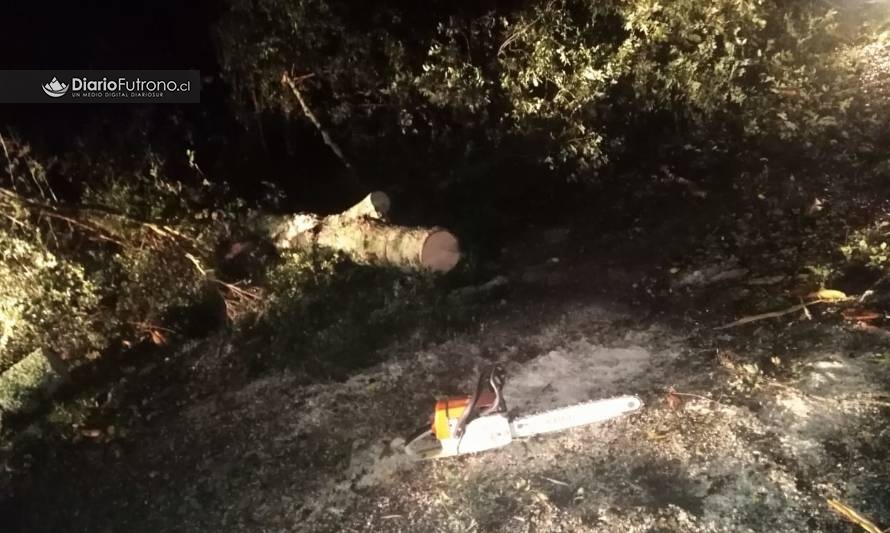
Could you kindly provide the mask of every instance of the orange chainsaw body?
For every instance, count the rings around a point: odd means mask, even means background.
[[[455,437],[454,432],[455,427],[459,420],[463,415],[471,401],[471,396],[456,396],[443,399],[437,401],[433,417],[432,430],[435,436],[439,440],[443,440],[451,437]],[[490,408],[496,402],[496,395],[491,391],[480,391],[477,403],[477,409],[484,409]]]
[[[470,401],[470,396],[463,396],[447,398],[437,401],[435,408],[433,419],[432,429],[435,436],[440,441],[453,436],[455,426],[465,411]]]
[[[500,392],[503,380],[499,369],[492,369],[491,373],[486,373],[481,376],[475,393],[471,396],[454,396],[441,399],[436,402],[429,424],[412,437],[407,444],[408,452],[420,458],[430,458],[451,456],[463,453],[471,453],[505,445],[512,440],[512,434],[503,399]]]

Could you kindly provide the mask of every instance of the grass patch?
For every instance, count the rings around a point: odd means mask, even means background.
[[[475,313],[472,302],[458,302],[447,297],[454,280],[462,275],[444,277],[421,272],[408,272],[391,268],[356,265],[336,255],[296,253],[287,257],[268,273],[269,295],[265,310],[251,332],[268,340],[268,348],[273,364],[295,367],[312,375],[335,378],[343,376],[351,370],[379,362],[385,356],[377,351],[391,342],[409,340],[425,342],[442,339],[452,332],[463,330],[473,322]]]

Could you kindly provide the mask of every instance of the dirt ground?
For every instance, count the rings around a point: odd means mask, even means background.
[[[71,446],[55,465],[37,470],[12,514],[20,531],[159,532],[409,531],[722,532],[805,531],[852,532],[860,529],[829,509],[827,499],[839,499],[883,527],[890,527],[890,345],[839,321],[833,305],[812,306],[813,321],[798,313],[724,330],[713,327],[739,317],[730,307],[708,304],[764,282],[760,273],[719,274],[690,264],[676,269],[656,258],[639,270],[609,255],[560,260],[560,245],[511,275],[507,292],[492,298],[473,331],[433,345],[408,337],[386,348],[386,360],[341,382],[307,384],[291,372],[268,373],[239,386],[191,397],[176,386],[145,396],[141,407],[163,406],[124,439]],[[480,369],[496,361],[507,373],[505,397],[516,415],[618,394],[638,394],[646,404],[640,413],[610,422],[515,442],[501,449],[450,459],[415,463],[404,454],[404,439],[427,419],[436,397],[470,390]],[[201,381],[201,368],[246,356],[251,346],[234,346],[224,334],[182,347],[170,358],[193,362],[195,383]],[[688,296],[683,304],[625,297],[646,290],[654,281]],[[670,306],[690,303],[684,313]]]

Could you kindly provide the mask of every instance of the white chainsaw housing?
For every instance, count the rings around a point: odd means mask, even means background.
[[[442,452],[438,455],[441,457],[482,451],[503,446],[510,443],[513,439],[509,418],[502,414],[492,414],[474,419],[467,424],[461,437],[451,437],[441,440]]]
[[[642,401],[637,396],[627,395],[607,399],[591,401],[517,418],[511,422],[511,432],[514,438],[520,438],[563,430],[609,420],[625,414],[637,411],[642,408]]]

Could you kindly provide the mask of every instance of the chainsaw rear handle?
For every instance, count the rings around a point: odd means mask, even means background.
[[[491,367],[488,371],[481,374],[477,383],[476,389],[466,405],[452,432],[454,436],[460,438],[463,434],[467,424],[477,417],[499,412],[506,412],[506,405],[503,397],[502,390],[505,381],[503,369],[496,365]],[[446,402],[446,413],[448,407]],[[437,414],[439,410],[437,405]]]

